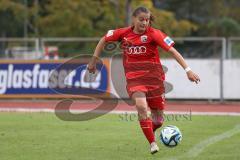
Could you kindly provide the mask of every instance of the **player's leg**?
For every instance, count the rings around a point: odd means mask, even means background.
[[[147,104],[146,97],[144,92],[137,92],[139,91],[135,92],[132,95],[132,99],[134,100],[138,114],[138,116],[139,120],[148,119],[147,110],[148,105]]]
[[[154,132],[163,125],[164,121],[164,110],[156,109],[151,109],[151,114],[153,125],[153,132]]]
[[[149,106],[151,110],[151,114],[153,123],[153,130],[154,132],[163,125],[164,119],[164,112],[165,102],[165,98],[163,97],[158,97],[148,98],[147,96],[147,100],[148,106]]]
[[[147,106],[146,96],[144,92],[134,92],[132,95],[133,100],[135,101],[136,107],[138,114],[139,122],[143,132],[146,138],[150,144],[150,150],[152,154],[157,153],[159,149],[155,141],[155,138],[153,130],[153,124],[151,118],[148,117],[147,110],[148,104]]]

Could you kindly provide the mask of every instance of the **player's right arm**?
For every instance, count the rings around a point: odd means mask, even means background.
[[[92,58],[88,64],[88,69],[90,73],[95,73],[97,60],[100,58],[100,55],[103,49],[107,42],[118,41],[122,38],[121,37],[125,30],[125,28],[118,28],[120,29],[113,30],[109,30],[106,35],[102,37],[96,47]]]
[[[93,56],[88,64],[88,69],[90,73],[95,73],[96,68],[96,64],[99,57],[106,43],[105,39],[103,36],[98,43],[95,49]]]

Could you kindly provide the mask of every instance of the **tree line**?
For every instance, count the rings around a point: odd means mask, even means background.
[[[138,6],[141,5],[148,7],[155,17],[154,27],[161,29],[168,34],[172,36],[222,36],[227,37],[240,35],[240,0],[153,0],[0,0],[0,36],[3,37],[73,37],[98,37],[104,35],[107,30],[125,26],[130,23],[128,19],[131,11]]]

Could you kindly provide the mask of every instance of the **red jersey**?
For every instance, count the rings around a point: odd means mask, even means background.
[[[109,30],[107,34],[105,36],[105,40],[106,42],[113,41],[118,41],[122,43],[123,55],[123,62],[124,66],[129,62],[149,62],[160,63],[159,58],[158,48],[157,47],[159,46],[166,51],[167,51],[174,45],[174,41],[165,34],[159,30],[151,27],[148,27],[144,33],[142,34],[137,34],[133,32],[133,28],[131,27],[124,27],[126,28],[121,28],[114,30]]]
[[[139,90],[147,93],[147,97],[153,97],[161,95],[164,91],[164,87],[163,82],[165,78],[163,70],[159,59],[158,46],[167,51],[174,45],[174,41],[165,34],[159,30],[149,26],[143,34],[137,34],[133,32],[133,27],[124,27],[126,28],[121,28],[114,30],[109,30],[105,37],[105,41],[108,42],[113,41],[117,41],[121,42],[121,47],[123,50],[123,64],[125,72],[127,83],[127,89],[131,98],[132,93]]]

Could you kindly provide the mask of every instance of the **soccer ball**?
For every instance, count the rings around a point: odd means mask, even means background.
[[[179,129],[178,128],[178,127],[171,125],[169,125],[165,127],[161,130],[160,135],[160,139],[163,144],[168,147],[174,147],[178,145],[182,139],[182,135]]]

